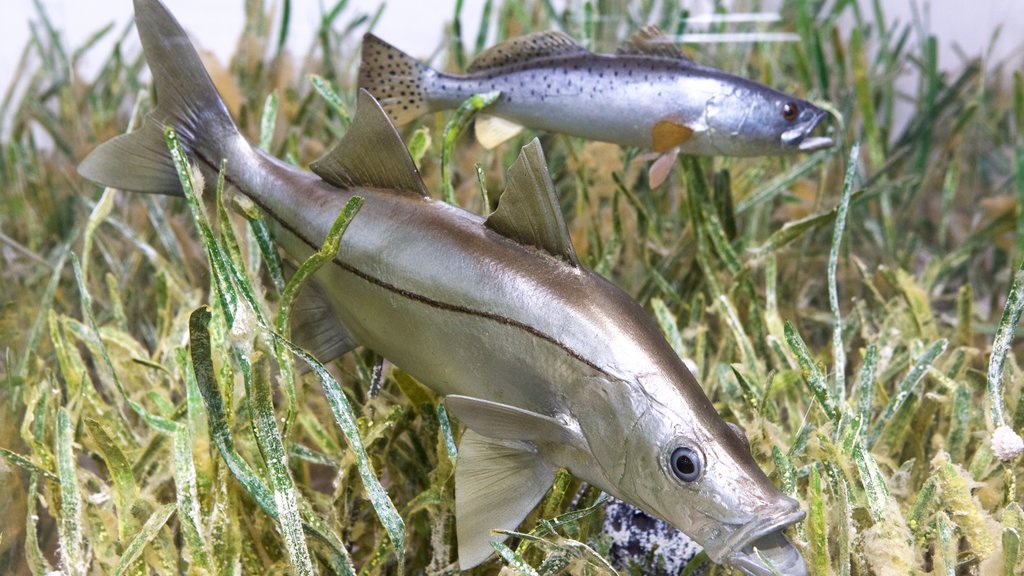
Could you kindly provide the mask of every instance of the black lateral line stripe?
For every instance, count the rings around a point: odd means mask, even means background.
[[[543,332],[524,323],[499,315],[436,300],[414,292],[403,289],[382,280],[346,263],[333,259],[332,263],[342,269],[370,283],[407,299],[419,302],[435,308],[468,315],[480,317],[523,330],[532,335],[549,342],[558,347],[577,360],[598,372],[607,373],[606,371],[584,357],[576,351]],[[258,201],[250,194],[236,180],[225,174],[225,180],[244,193],[255,202],[289,232],[298,238],[313,250],[318,251],[320,247],[282,219],[272,210]],[[203,161],[210,164],[206,159],[200,156]]]

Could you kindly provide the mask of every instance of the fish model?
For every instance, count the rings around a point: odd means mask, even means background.
[[[138,130],[100,145],[78,166],[81,175],[99,184],[137,192],[181,195],[180,183],[164,143],[164,126],[173,126],[192,160],[210,174],[226,159],[226,180],[261,207],[276,226],[276,237],[285,251],[300,262],[320,247],[342,205],[356,194],[366,200],[347,230],[338,256],[320,270],[295,307],[293,335],[324,362],[361,345],[376,351],[443,396],[447,407],[467,428],[461,439],[454,477],[459,567],[469,569],[491,556],[495,529],[514,530],[548,490],[560,466],[580,478],[671,523],[703,545],[711,558],[759,576],[771,573],[754,548],[785,574],[805,574],[804,560],[781,530],[805,517],[796,501],[779,492],[754,461],[741,431],[723,421],[651,318],[626,293],[580,264],[568,235],[538,142],[527,145],[510,169],[497,209],[486,219],[430,197],[399,135],[373,97],[361,91],[354,120],[343,140],[308,172],[288,165],[257,149],[240,134],[181,27],[158,0],[135,0],[136,24],[157,90],[158,104]]]
[[[427,112],[454,108],[473,94],[497,90],[502,94],[475,122],[475,135],[487,149],[506,141],[525,127],[647,149],[662,156],[651,166],[651,186],[662,183],[677,154],[743,156],[781,155],[832,147],[832,139],[811,134],[827,113],[810,103],[749,80],[697,64],[687,58],[654,26],[642,29],[614,54],[597,54],[586,49],[564,33],[551,30],[514,38],[483,51],[467,68],[465,76],[437,72],[370,33],[364,36],[358,84],[373,94],[395,124],[402,125]]]

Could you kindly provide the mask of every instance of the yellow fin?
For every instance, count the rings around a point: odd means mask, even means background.
[[[652,136],[653,150],[660,153],[666,152],[688,141],[693,136],[693,130],[686,126],[672,121],[663,120],[657,122],[652,129]]]
[[[476,117],[475,124],[475,135],[479,143],[486,149],[492,149],[514,137],[523,130],[523,126],[505,119],[495,116],[480,114]]]

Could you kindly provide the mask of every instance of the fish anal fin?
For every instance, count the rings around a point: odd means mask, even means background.
[[[476,117],[475,124],[475,135],[479,143],[488,150],[492,149],[518,135],[525,128],[521,125],[513,122],[496,116],[481,114]]]
[[[651,132],[652,140],[652,147],[655,152],[664,153],[688,141],[693,135],[695,131],[681,123],[671,120],[660,120],[654,124]]]
[[[367,90],[360,88],[356,113],[347,133],[331,152],[310,165],[311,170],[327,182],[343,188],[364,187],[399,191],[419,197],[429,196],[412,159],[400,136],[379,104]]]
[[[617,53],[621,55],[642,55],[676,59],[691,62],[679,49],[671,39],[656,25],[647,25],[637,31],[623,45],[618,48]]]
[[[557,31],[542,31],[510,39],[487,49],[480,53],[467,67],[466,72],[470,73],[499,68],[514,64],[519,64],[546,57],[583,53],[589,52],[567,34]]]
[[[487,400],[459,395],[450,395],[445,398],[447,409],[469,428],[484,436],[494,439],[500,439],[535,442],[550,442],[566,444],[578,443],[582,437],[574,425],[549,416],[520,408]]]
[[[318,284],[311,280],[302,289],[292,306],[290,317],[292,329],[292,339],[295,344],[309,352],[321,362],[325,364],[343,355],[357,346],[357,342],[337,317],[326,296]]]
[[[506,188],[499,198],[497,209],[487,218],[485,225],[492,230],[522,244],[539,248],[575,267],[580,265],[559,205],[539,141],[535,139],[523,147],[519,156],[509,169]]]
[[[492,439],[467,429],[461,439],[455,473],[455,506],[459,564],[460,570],[467,570],[483,562],[494,552],[490,542],[506,540],[506,535],[493,533],[493,530],[514,530],[537,505],[553,483],[555,471],[544,463],[534,447],[524,442]]]

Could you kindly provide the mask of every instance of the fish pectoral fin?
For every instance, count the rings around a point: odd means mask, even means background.
[[[678,156],[679,152],[678,148],[673,148],[670,150],[660,155],[651,165],[649,169],[649,186],[653,189],[659,187],[667,178]]]
[[[290,316],[292,329],[292,342],[310,353],[322,363],[325,364],[341,356],[356,347],[357,343],[350,333],[341,323],[319,285],[314,281],[309,281],[303,288],[294,302]]]
[[[535,139],[522,148],[520,155],[508,170],[506,188],[500,196],[496,210],[487,218],[485,225],[492,230],[521,244],[539,248],[575,267],[580,265],[560,208],[539,141]]]
[[[471,74],[480,71],[499,68],[514,64],[520,64],[532,61],[536,59],[554,56],[565,56],[571,54],[588,53],[586,49],[565,33],[557,31],[541,31],[513,38],[484,50],[468,65],[466,72]]]
[[[357,187],[376,188],[403,192],[418,197],[429,197],[414,163],[400,136],[375,98],[366,89],[360,88],[356,112],[348,131],[340,142],[326,155],[311,164],[310,169],[324,180],[334,185],[347,189]]]
[[[481,145],[488,150],[492,149],[518,135],[525,128],[521,125],[513,122],[496,116],[480,114],[476,117],[475,124],[475,134],[476,138]]]
[[[544,463],[534,447],[524,442],[492,439],[467,429],[461,439],[455,473],[455,507],[459,566],[462,571],[480,564],[494,552],[490,542],[506,540],[506,535],[492,533],[493,530],[514,530],[540,501],[553,483],[555,471]]]
[[[653,150],[660,153],[664,153],[690,140],[693,136],[694,130],[679,122],[671,120],[660,120],[654,124],[651,133]]]
[[[690,59],[683,55],[673,40],[669,37],[656,25],[648,25],[643,27],[631,36],[616,52],[621,55],[642,55],[676,59],[692,63]]]
[[[567,444],[579,444],[583,439],[574,422],[561,420],[517,407],[487,400],[459,395],[450,395],[445,398],[447,408],[467,427],[486,437],[497,439],[536,442],[549,442]]]

